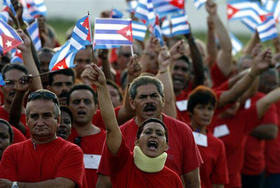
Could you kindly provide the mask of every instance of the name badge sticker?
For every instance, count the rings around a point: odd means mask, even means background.
[[[221,137],[225,136],[230,134],[230,132],[226,124],[225,124],[218,126],[214,128],[214,136],[218,138]]]
[[[83,159],[84,157],[84,164],[86,169],[98,169],[101,158],[101,155],[88,154],[84,154]]]
[[[196,144],[200,146],[206,147],[208,146],[207,137],[206,135],[196,132],[193,132],[194,139]]]
[[[183,100],[179,101],[176,101],[176,105],[180,112],[181,111],[186,111],[187,109],[188,100]]]

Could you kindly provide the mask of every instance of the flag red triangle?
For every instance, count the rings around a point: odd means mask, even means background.
[[[1,38],[2,36],[3,53],[4,54],[8,52],[12,49],[16,47],[21,44],[22,44],[22,41],[17,40],[14,38],[8,36],[3,33],[2,32]]]
[[[234,15],[235,14],[240,10],[234,7],[229,4],[227,6],[227,16],[229,21]]]
[[[89,21],[88,16],[84,21],[82,25],[84,27],[88,29],[88,32],[86,40],[91,41],[90,30],[89,25]]]
[[[66,62],[66,58],[64,58],[64,59],[57,63],[56,63],[52,69],[52,71],[55,70],[65,69],[68,68]]]
[[[170,4],[175,6],[180,9],[184,9],[184,0],[171,0],[170,3]]]
[[[133,41],[132,32],[132,25],[131,24],[127,26],[122,29],[117,31],[117,33],[122,35],[123,36],[128,40],[132,42]]]

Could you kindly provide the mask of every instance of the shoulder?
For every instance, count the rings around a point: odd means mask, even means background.
[[[164,114],[163,115],[163,120],[169,131],[169,129],[176,130],[178,130],[192,134],[192,131],[189,125],[172,117],[168,116]]]
[[[82,155],[83,153],[80,147],[75,144],[72,143],[61,138],[57,138],[55,141],[55,144],[60,148],[62,148],[59,150],[63,150],[65,152],[71,152],[69,153],[73,152],[80,153]]]

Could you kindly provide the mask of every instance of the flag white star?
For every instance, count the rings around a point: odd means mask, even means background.
[[[126,34],[127,36],[131,36],[131,34],[130,30],[127,30]]]
[[[58,69],[64,69],[64,68],[63,64],[62,66],[58,66]]]
[[[8,41],[5,43],[6,47],[11,47],[12,45],[12,41]]]

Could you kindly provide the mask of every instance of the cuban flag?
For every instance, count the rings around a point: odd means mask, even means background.
[[[128,1],[127,3],[128,7],[127,11],[133,13],[134,13],[137,7],[138,2],[135,0],[131,0],[133,1]]]
[[[4,54],[8,52],[12,49],[15,48],[19,45],[23,43],[22,39],[20,37],[14,29],[6,23],[1,20],[0,21],[0,51]]]
[[[273,12],[274,5],[274,3],[275,5],[274,0],[261,0],[262,6],[263,4],[264,9],[270,12]]]
[[[264,10],[261,6],[259,2],[254,2],[246,0],[232,0],[228,2],[227,7],[227,11],[228,19],[231,20],[238,20],[246,18],[250,18],[259,24],[263,22],[265,20],[265,16],[269,14],[269,12]]]
[[[144,41],[146,35],[147,27],[146,25],[140,22],[134,21],[132,21],[132,30],[133,38],[141,41]]]
[[[0,86],[4,86],[6,84],[1,73],[0,74]]]
[[[256,21],[250,18],[245,18],[240,21],[252,32],[255,32],[257,28],[258,24]]]
[[[77,21],[77,22],[72,32],[72,34],[70,40],[70,49],[72,50],[76,50],[78,51],[83,48],[87,45],[90,45],[92,40],[91,39],[91,31],[89,21],[89,16],[86,16]]]
[[[155,16],[152,0],[139,0],[135,9],[135,17],[139,18],[141,20],[146,24],[148,25],[151,24],[153,25],[155,21],[156,15]]]
[[[116,19],[110,18],[112,19],[104,18],[98,18],[95,20],[94,35],[94,45],[132,45],[133,40],[132,31],[132,21],[128,19]]]
[[[70,43],[68,40],[54,55],[51,60],[49,66],[49,70],[51,71],[63,69],[71,68],[75,67],[74,63],[74,59],[77,52],[78,51],[71,51],[70,48]]]
[[[268,16],[266,20],[261,24],[257,27],[257,31],[258,31],[261,42],[265,42],[265,41],[273,39],[278,37],[277,30],[274,18],[272,17],[274,16]]]
[[[187,19],[187,15],[185,14],[180,14],[178,15],[174,15],[171,17],[172,29],[172,34],[173,36],[177,35],[181,35],[190,33],[190,29]]]
[[[198,9],[200,9],[204,4],[205,6],[205,4],[207,0],[193,0],[194,4],[194,6]]]
[[[160,18],[167,16],[169,14],[176,13],[182,9],[184,9],[184,0],[178,0],[180,1],[172,0],[152,0],[155,12],[159,15]]]
[[[165,19],[162,23],[161,28],[162,34],[167,37],[172,37],[171,28],[171,23],[169,19]]]
[[[33,42],[34,46],[37,51],[41,49],[42,45],[41,46],[41,41],[39,35],[38,21],[36,20],[35,19],[34,23],[33,23],[27,28],[27,32],[28,32]]]
[[[10,62],[13,63],[23,63],[23,59],[21,51],[18,49],[15,48],[11,50],[11,58]]]
[[[14,16],[16,16],[16,12],[12,4],[11,0],[3,0],[3,3],[4,11],[8,11],[9,8],[12,12]]]
[[[8,12],[4,11],[0,12],[0,19],[7,23],[9,19],[9,15]]]
[[[280,17],[280,1],[276,1],[278,2],[275,2],[274,7],[272,13],[273,11],[273,16],[277,23],[279,23]]]
[[[232,54],[235,55],[240,51],[242,50],[243,46],[242,42],[232,33],[229,33],[233,49],[232,47]]]
[[[123,17],[123,13],[117,9],[115,8],[111,10],[111,18],[122,18]]]
[[[47,16],[47,8],[44,2],[44,0],[25,0],[25,3],[24,0],[21,0],[22,3],[24,8],[26,9],[29,15],[33,18],[37,18],[39,16]]]

